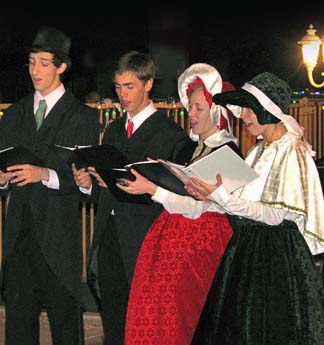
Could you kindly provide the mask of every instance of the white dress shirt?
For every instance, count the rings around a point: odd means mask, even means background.
[[[44,120],[46,118],[48,114],[54,106],[63,95],[65,92],[65,88],[63,84],[62,83],[59,87],[46,96],[44,97],[37,91],[35,92],[34,97],[34,112],[35,114],[40,100],[45,100],[46,102],[46,111],[44,116]],[[52,189],[56,189],[58,190],[60,186],[58,176],[55,170],[51,169],[48,169],[49,173],[49,179],[48,181],[42,180],[41,182],[47,187]]]
[[[44,97],[37,91],[35,91],[34,98],[34,113],[36,113],[36,111],[39,105],[39,101],[41,100],[45,100],[46,102],[46,111],[44,116],[44,120],[46,118],[48,114],[57,102],[63,95],[65,92],[65,88],[63,84],[60,85],[60,86],[45,97]],[[59,189],[60,186],[58,176],[55,170],[51,169],[48,169],[49,173],[49,180],[47,181],[42,180],[41,182],[47,187],[53,189]],[[9,183],[8,181],[4,186],[0,186],[0,189],[5,189],[8,187]]]

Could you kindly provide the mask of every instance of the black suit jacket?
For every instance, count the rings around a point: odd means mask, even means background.
[[[113,209],[122,256],[127,277],[130,283],[139,250],[142,242],[146,234],[153,222],[162,211],[163,207],[159,203],[141,204],[122,202],[117,201],[111,192],[105,189],[101,189],[100,192],[96,217],[96,224],[88,268],[88,277],[90,287],[94,288],[95,283],[97,276],[97,257],[101,234],[105,231],[110,231],[106,228],[107,220]],[[168,118],[163,110],[159,110],[147,119],[134,133],[130,139],[127,139],[125,127],[126,116],[113,121],[108,127],[103,139],[104,144],[110,144],[114,145],[128,158],[130,162],[143,161],[149,157],[154,159],[159,158],[175,161],[177,152],[180,152],[182,147],[190,140],[186,132],[178,125],[173,120]]]
[[[81,294],[82,262],[82,239],[79,209],[80,193],[74,181],[70,166],[48,149],[48,144],[57,144],[66,146],[83,145],[94,145],[98,143],[99,129],[98,112],[78,101],[68,89],[46,117],[40,129],[36,131],[35,117],[33,111],[33,94],[29,95],[8,108],[0,122],[0,150],[10,146],[22,145],[38,155],[43,161],[43,166],[55,170],[58,174],[60,189],[56,190],[48,188],[41,183],[32,183],[22,187],[10,185],[10,198],[4,232],[2,271],[2,278],[5,277],[6,262],[10,259],[16,241],[19,235],[28,225],[33,230],[33,236],[37,241],[48,264],[52,270],[75,298],[79,299]],[[5,279],[2,279],[2,292],[5,292]],[[26,217],[27,213],[32,217]]]

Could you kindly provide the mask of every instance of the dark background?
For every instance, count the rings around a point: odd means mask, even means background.
[[[111,81],[115,63],[122,53],[134,49],[152,54],[159,66],[160,70],[151,96],[156,99],[162,98],[166,99],[177,98],[176,80],[180,73],[193,62],[205,62],[214,65],[225,80],[232,82],[237,87],[264,71],[272,72],[289,82],[294,91],[299,91],[311,87],[307,79],[306,68],[302,65],[300,48],[297,43],[302,38],[311,22],[318,30],[317,35],[324,35],[324,5],[308,5],[303,8],[295,4],[266,2],[249,4],[195,2],[181,4],[171,3],[122,3],[109,7],[89,3],[87,8],[75,7],[74,11],[64,8],[54,11],[52,3],[45,2],[35,8],[26,5],[24,9],[12,6],[8,6],[0,12],[0,103],[11,103],[32,90],[27,67],[28,55],[25,49],[41,25],[55,26],[68,34],[72,40],[71,55],[72,67],[65,77],[65,83],[81,100],[85,100],[86,93],[96,89],[102,97],[116,98]],[[316,80],[321,83],[322,79],[319,72],[324,69],[322,64],[317,69]],[[288,6],[285,12],[281,6]]]

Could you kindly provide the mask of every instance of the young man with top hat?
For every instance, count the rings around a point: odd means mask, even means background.
[[[93,286],[94,282],[98,283],[98,292],[101,302],[101,313],[105,336],[105,344],[124,345],[125,320],[129,290],[138,253],[145,235],[153,222],[163,209],[161,205],[152,203],[147,194],[147,203],[128,202],[118,201],[110,191],[109,189],[101,188],[99,197],[94,237],[91,250],[88,278]],[[122,107],[127,111],[124,116],[117,119],[108,126],[103,138],[103,144],[115,145],[127,158],[130,162],[143,161],[149,157],[154,159],[159,158],[174,160],[176,153],[189,140],[186,132],[170,118],[168,118],[165,111],[156,109],[149,95],[153,85],[156,72],[156,66],[152,58],[147,54],[135,51],[131,51],[123,55],[118,62],[114,78],[115,89]],[[88,175],[88,185],[83,179],[85,175],[89,173],[81,169],[75,172],[77,183],[83,181],[82,186],[89,188],[91,183],[90,177]],[[127,131],[129,119],[133,122],[133,132]],[[95,172],[96,177],[100,179]]]
[[[0,171],[0,181],[1,191],[8,194],[8,205],[4,231],[1,290],[6,310],[6,345],[39,344],[39,318],[42,308],[46,308],[51,330],[53,345],[78,345],[83,343],[83,326],[81,298],[82,276],[82,241],[79,218],[79,191],[75,184],[71,168],[53,152],[49,150],[49,145],[73,146],[78,145],[94,145],[98,143],[99,127],[97,111],[82,104],[62,83],[61,76],[72,66],[69,54],[71,40],[66,34],[54,28],[42,27],[37,33],[32,43],[28,48],[29,56],[29,73],[34,86],[35,92],[23,98],[8,108],[0,122],[0,149],[21,146],[28,149],[40,159],[39,165],[25,164],[10,165],[5,171]],[[39,102],[45,105],[39,119]]]
[[[215,203],[229,214],[234,233],[228,245],[216,274],[197,328],[192,344],[217,345],[322,345],[324,337],[324,289],[312,255],[324,253],[324,205],[323,194],[317,169],[313,157],[314,153],[309,144],[303,137],[303,129],[293,117],[287,114],[290,102],[291,90],[287,83],[271,73],[266,72],[260,74],[237,90],[215,95],[212,101],[228,108],[243,121],[248,131],[254,136],[263,138],[248,153],[246,161],[260,175],[257,179],[231,194],[224,187],[221,176],[217,174],[217,182],[214,186],[195,178],[189,179],[187,189],[191,194]],[[190,213],[197,214],[197,208]]]

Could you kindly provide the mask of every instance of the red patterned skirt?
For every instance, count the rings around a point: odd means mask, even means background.
[[[144,240],[137,260],[130,293],[126,320],[125,345],[186,345],[190,344],[215,273],[228,242],[233,233],[226,215],[212,212],[203,213],[197,220],[188,219],[178,214],[170,214],[165,210],[154,223]]]

